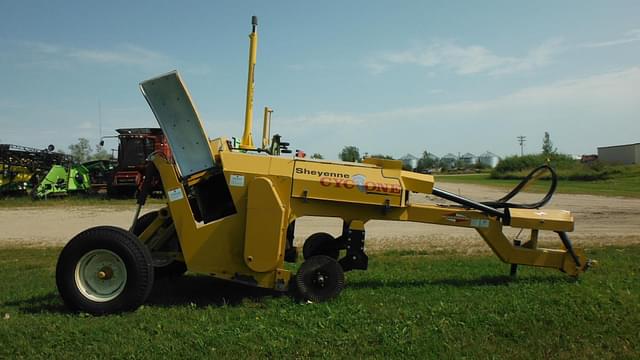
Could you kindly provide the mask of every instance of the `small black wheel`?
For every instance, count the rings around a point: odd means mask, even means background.
[[[156,279],[172,277],[177,277],[183,275],[187,270],[186,264],[184,262],[170,258],[165,257],[154,254],[154,250],[162,251],[181,252],[180,246],[176,233],[169,240],[158,249],[150,249],[153,261],[154,269],[154,274]],[[133,230],[134,235],[139,236],[155,219],[158,215],[158,211],[152,211],[139,218]]]
[[[314,302],[323,302],[337,297],[344,287],[344,273],[342,268],[336,260],[330,257],[323,255],[317,255],[310,258],[303,262],[298,272],[295,277],[295,289],[299,297],[304,300],[308,300]]]
[[[303,248],[303,256],[305,260],[311,258],[312,256],[323,255],[330,257],[337,260],[339,256],[339,250],[336,239],[332,235],[322,232],[318,232],[320,233],[315,233],[308,237],[304,243]]]
[[[132,234],[124,229],[108,226],[100,226],[85,230],[74,237],[63,249],[58,259],[56,271],[56,282],[58,290],[66,306],[73,311],[82,311],[97,315],[135,310],[148,298],[153,286],[154,274],[151,255],[146,247]]]

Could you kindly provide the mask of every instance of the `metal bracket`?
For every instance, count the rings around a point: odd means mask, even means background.
[[[349,229],[346,238],[345,236],[346,256],[339,260],[339,262],[344,271],[355,270],[353,269],[364,270],[368,269],[368,257],[364,252],[364,245],[365,231],[363,230]]]

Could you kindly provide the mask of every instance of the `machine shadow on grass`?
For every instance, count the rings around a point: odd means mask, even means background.
[[[193,275],[159,280],[155,281],[153,290],[145,304],[151,306],[195,305],[199,307],[212,306],[233,306],[245,304],[247,300],[258,303],[267,298],[273,298],[285,296],[290,296],[292,301],[298,301],[288,292],[281,292],[233,283],[206,276]],[[426,287],[439,286],[462,287],[485,286],[505,286],[510,284],[527,283],[565,284],[575,282],[573,278],[554,276],[542,276],[521,278],[499,275],[497,276],[484,276],[470,279],[452,278],[435,279],[431,280],[418,279],[414,280],[410,279],[402,280],[398,279],[380,280],[371,279],[346,281],[345,289],[369,289]]]
[[[291,297],[291,301],[296,301],[289,293],[259,288],[228,282],[206,276],[188,275],[183,277],[160,279],[156,280],[151,294],[144,305],[150,307],[193,306],[199,307],[216,306],[236,306],[243,305],[249,302],[259,304],[265,299],[287,296]],[[407,288],[441,286],[449,287],[500,286],[506,286],[510,284],[527,283],[568,284],[577,281],[571,278],[553,276],[529,277],[520,279],[507,276],[484,276],[470,279],[452,278],[446,278],[430,280],[420,279],[395,279],[390,280],[368,279],[347,281],[346,289],[362,289]],[[25,299],[6,302],[2,305],[17,308],[20,312],[31,314],[49,313],[66,314],[74,313],[66,308],[57,292],[53,291],[50,293]]]
[[[259,304],[264,298],[285,296],[289,293],[282,293],[271,290],[252,287],[219,280],[206,276],[183,276],[175,278],[160,279],[156,280],[152,291],[144,305],[151,307],[163,307],[193,305],[198,307],[215,306],[234,306],[244,304],[247,300]],[[21,313],[34,314],[46,313],[51,314],[71,314],[75,313],[65,307],[57,291],[52,291],[46,294],[2,303],[2,305],[17,308]]]
[[[155,306],[194,305],[199,307],[212,306],[233,306],[242,304],[247,300],[254,302],[259,302],[265,298],[274,297],[287,296],[289,293],[282,293],[272,290],[243,285],[216,279],[208,276],[189,275],[180,277],[161,279],[156,280],[152,292],[144,305]]]
[[[59,295],[55,290],[50,293],[29,298],[2,303],[3,306],[16,307],[20,312],[29,314],[48,313],[69,313],[69,310],[65,308]]]
[[[499,275],[495,276],[483,276],[476,278],[467,279],[457,278],[446,278],[429,280],[421,279],[414,280],[410,279],[383,280],[373,279],[347,282],[347,288],[358,289],[400,288],[426,287],[435,286],[467,287],[480,286],[505,286],[510,284],[527,283],[544,283],[553,284],[572,283],[577,281],[573,278],[549,276],[518,279],[520,278],[504,275]]]

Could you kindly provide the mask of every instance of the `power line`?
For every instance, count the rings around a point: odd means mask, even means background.
[[[521,148],[521,156],[523,156],[523,150],[524,144],[526,141],[526,136],[519,135],[521,136],[517,136],[518,141]]]

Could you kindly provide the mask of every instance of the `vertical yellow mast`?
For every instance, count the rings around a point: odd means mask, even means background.
[[[250,41],[249,58],[248,78],[247,87],[246,109],[245,116],[245,123],[244,130],[240,146],[243,149],[254,149],[255,147],[253,143],[252,130],[253,108],[254,86],[254,73],[256,61],[257,44],[258,40],[257,27],[257,16],[252,16],[252,31],[249,37]]]
[[[272,108],[266,107],[264,109],[263,136],[262,139],[262,149],[266,149],[269,148],[270,144],[270,129],[271,115],[273,112]]]

